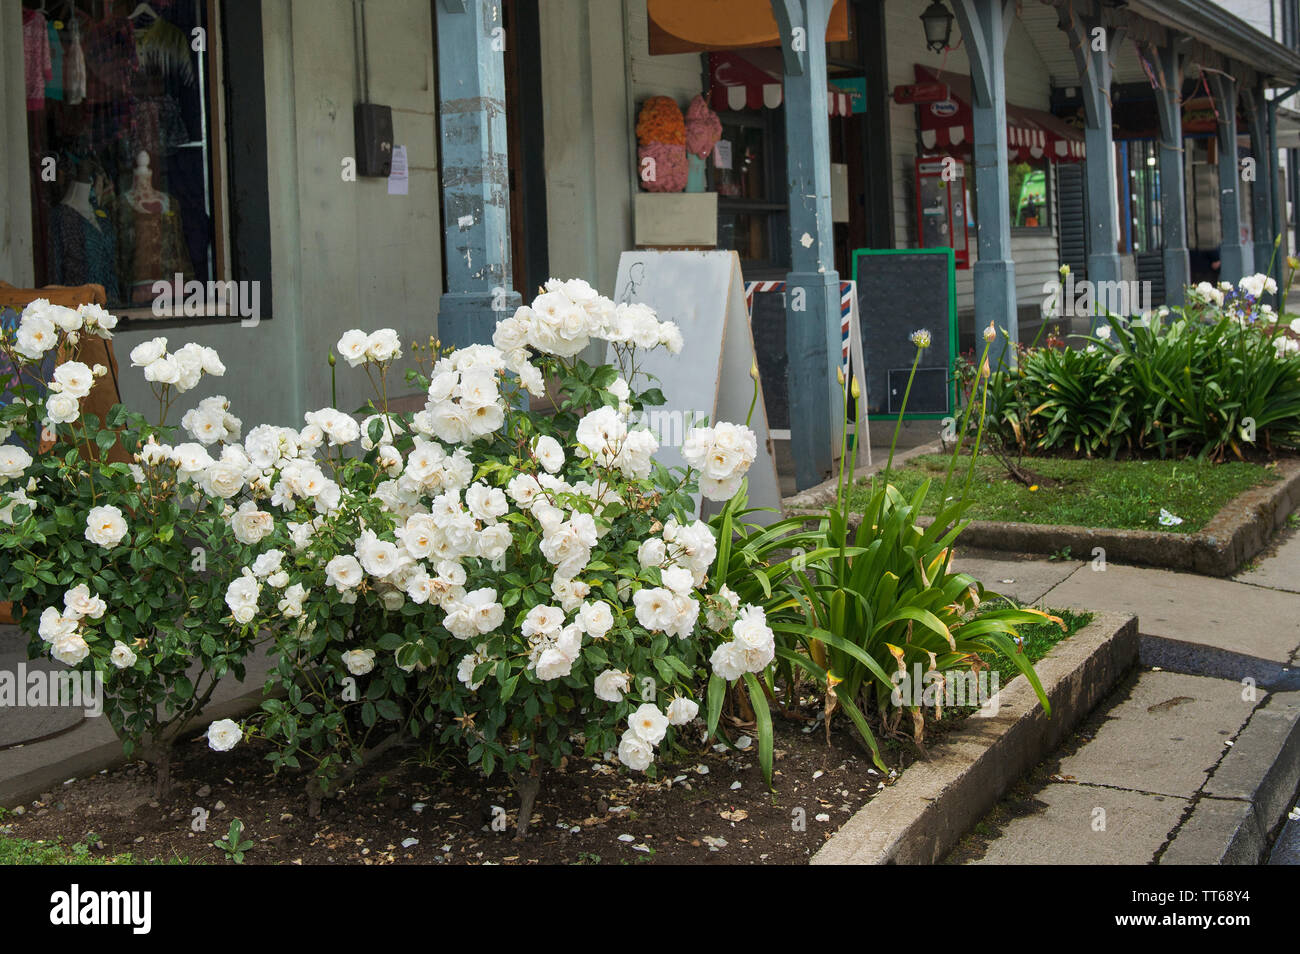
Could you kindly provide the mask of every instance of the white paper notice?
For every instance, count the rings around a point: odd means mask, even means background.
[[[732,145],[731,141],[723,139],[718,141],[715,145],[713,155],[715,169],[729,170],[732,168]]]
[[[387,191],[389,195],[408,195],[409,176],[406,150],[405,146],[393,145],[390,175],[388,178]]]

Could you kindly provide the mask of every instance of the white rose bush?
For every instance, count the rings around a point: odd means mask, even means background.
[[[66,308],[39,299],[24,309],[17,331],[0,337],[0,349],[16,373],[0,384],[13,398],[0,411],[0,487],[0,599],[12,600],[19,625],[30,636],[33,654],[44,653],[77,669],[100,672],[104,677],[105,709],[129,756],[137,753],[157,766],[160,793],[168,789],[171,744],[200,713],[219,679],[229,672],[241,676],[256,633],[232,628],[219,611],[224,579],[249,560],[249,548],[231,535],[224,502],[205,485],[221,469],[207,448],[237,436],[241,427],[221,398],[207,398],[179,430],[165,423],[174,402],[206,376],[220,376],[225,370],[214,350],[191,344],[169,353],[166,338],[156,338],[132,351],[131,363],[142,369],[159,403],[157,424],[117,404],[103,420],[81,407],[106,367],[90,367],[77,359],[81,342],[89,336],[110,337],[117,320],[97,305]],[[47,382],[40,376],[40,366],[56,351],[63,359]]]
[[[719,530],[696,517],[696,494],[723,502],[740,493],[758,447],[749,427],[724,421],[690,431],[683,454],[688,466],[668,470],[654,459],[659,440],[638,423],[646,406],[665,400],[636,370],[638,354],[654,348],[681,351],[681,332],[642,305],[616,305],[583,282],[551,280],[534,301],[497,324],[492,343],[429,351],[405,379],[428,395],[422,409],[397,413],[389,403],[402,344],[392,329],[347,331],[336,344],[337,357],[373,383],[375,398],[352,414],[331,406],[308,412],[301,426],[243,425],[223,397],[177,405],[185,392],[226,370],[212,349],[152,338],[129,354],[158,399],[157,424],[119,405],[103,420],[77,410],[100,371],[75,361],[78,336],[111,333],[113,318],[97,308],[75,312],[36,302],[1,348],[22,370],[57,350],[64,359],[48,382],[30,374],[0,419],[16,440],[0,448],[0,598],[11,598],[34,651],[104,674],[108,710],[128,752],[147,751],[165,777],[167,746],[189,725],[226,672],[242,675],[247,654],[269,644],[276,657],[261,712],[239,724],[224,719],[208,728],[209,747],[222,752],[259,738],[274,768],[305,773],[312,808],[393,746],[460,747],[469,763],[513,779],[523,798],[522,833],[544,770],[574,755],[617,758],[629,770],[654,774],[660,757],[704,739],[703,703],[713,730],[728,682],[753,679],[774,660],[775,642],[762,605],[736,602],[714,584]],[[608,347],[616,363],[592,366],[581,357],[592,344]],[[55,447],[38,454],[42,431]]]

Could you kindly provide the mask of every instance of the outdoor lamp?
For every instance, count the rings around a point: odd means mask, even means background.
[[[948,47],[954,18],[941,0],[934,0],[920,16],[923,23],[927,45],[931,50],[937,53],[941,52]]]

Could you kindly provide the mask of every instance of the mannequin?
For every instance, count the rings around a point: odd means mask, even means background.
[[[54,283],[74,286],[90,283],[103,285],[112,301],[117,295],[116,258],[116,236],[105,215],[92,201],[92,180],[95,171],[91,163],[83,162],[78,167],[76,177],[61,202],[52,210],[49,239],[49,260]]]
[[[123,193],[117,210],[118,216],[117,227],[123,273],[130,276],[130,281],[124,289],[132,306],[149,302],[153,298],[152,285],[160,279],[170,280],[177,271],[189,277],[193,271],[184,242],[182,225],[177,204],[170,196],[154,187],[149,153],[142,150],[137,154],[131,187]]]
[[[64,198],[61,204],[74,210],[97,230],[100,226],[91,203],[91,183],[89,175],[83,173],[85,178],[74,181]]]
[[[167,211],[169,197],[153,188],[148,152],[140,151],[137,156],[136,164],[134,170],[132,187],[125,194],[126,203],[137,213],[148,214],[156,214]]]

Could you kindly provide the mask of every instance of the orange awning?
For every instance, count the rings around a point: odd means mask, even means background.
[[[649,20],[649,52],[653,55],[781,46],[780,32],[768,0],[646,0]],[[847,8],[845,0],[836,0],[829,19],[826,41],[836,42],[849,40]]]

